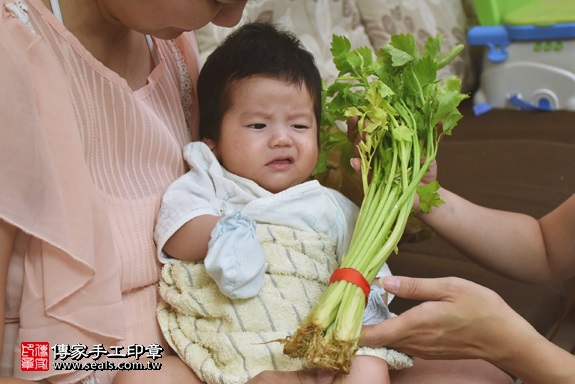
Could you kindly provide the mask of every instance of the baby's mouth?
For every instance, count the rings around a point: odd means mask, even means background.
[[[271,161],[266,165],[271,166],[277,166],[281,167],[282,166],[287,166],[293,164],[293,158],[289,157],[279,157]]]
[[[269,164],[289,164],[293,163],[293,159],[290,157],[280,157],[271,161]]]

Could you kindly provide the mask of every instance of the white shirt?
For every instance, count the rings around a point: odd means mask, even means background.
[[[302,231],[313,231],[332,236],[337,242],[336,254],[340,260],[347,249],[352,236],[359,209],[356,205],[340,193],[332,189],[323,186],[316,180],[305,182],[275,194],[264,189],[253,181],[233,174],[224,169],[207,146],[201,142],[193,142],[184,147],[184,157],[192,169],[171,184],[164,196],[155,231],[159,260],[166,263],[170,258],[161,251],[167,240],[183,225],[194,218],[204,214],[224,216],[238,210],[258,223],[265,223],[288,226]]]

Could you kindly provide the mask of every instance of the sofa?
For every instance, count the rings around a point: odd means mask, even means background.
[[[575,112],[532,113],[508,110],[494,110],[482,116],[474,116],[472,108],[472,99],[467,99],[460,108],[464,116],[452,136],[445,138],[440,145],[438,157],[439,181],[445,187],[476,203],[493,208],[523,212],[540,218],[575,192],[575,173],[572,168],[575,163]],[[249,0],[242,22],[260,20],[277,23],[295,32],[305,46],[314,56],[322,74],[329,83],[336,75],[329,50],[332,34],[346,35],[354,46],[369,46],[376,49],[387,43],[391,34],[411,32],[422,45],[430,35],[442,34],[445,50],[456,44],[465,43],[467,29],[476,22],[471,1],[444,0]],[[542,334],[549,334],[564,315],[573,296],[575,281],[543,284],[530,284],[511,280],[489,271],[470,261],[460,252],[441,239],[414,218],[409,224],[399,248],[399,253],[390,257],[389,264],[394,274],[424,277],[459,276],[489,287],[497,292]],[[478,64],[482,51],[466,47],[462,54],[439,74],[455,74],[463,79],[464,91],[472,94],[478,85]],[[328,185],[338,189],[356,202],[361,201],[361,189],[357,180],[335,170],[323,180]],[[202,60],[208,55],[230,30],[210,25],[196,32]],[[418,303],[397,298],[390,304],[393,312],[400,313]]]

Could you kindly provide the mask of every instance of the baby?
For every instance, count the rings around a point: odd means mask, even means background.
[[[188,144],[183,151],[191,170],[172,184],[164,196],[155,232],[160,260],[165,263],[159,290],[163,300],[158,312],[160,325],[169,343],[196,374],[199,382],[235,384],[244,383],[261,371],[270,370],[293,371],[302,369],[302,361],[283,355],[281,340],[293,333],[323,292],[349,244],[359,208],[337,191],[324,187],[310,177],[318,159],[322,81],[313,59],[293,35],[268,24],[259,22],[247,24],[235,31],[210,55],[201,71],[198,83],[201,141]],[[388,369],[408,366],[412,361],[406,356],[392,350],[360,348],[345,379],[352,383],[389,383]],[[381,289],[372,288],[365,315],[378,322],[390,316]],[[391,275],[385,265],[378,276]]]

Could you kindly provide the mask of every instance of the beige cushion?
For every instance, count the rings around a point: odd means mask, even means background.
[[[330,50],[332,34],[348,36],[353,47],[370,46],[370,41],[363,27],[359,13],[354,0],[251,0],[247,3],[240,26],[248,21],[264,21],[278,24],[295,33],[301,41],[305,48],[313,54],[317,65],[322,75],[329,83],[337,76],[337,72],[333,64]],[[222,39],[234,29],[217,27],[211,24],[195,32],[196,33],[202,61],[211,53]]]
[[[292,31],[299,37],[306,49],[313,54],[322,76],[330,83],[338,74],[332,62],[330,47],[333,34],[344,35],[349,38],[353,47],[368,46],[375,50],[388,43],[392,34],[411,32],[422,47],[429,36],[443,34],[445,51],[455,45],[466,42],[466,32],[469,26],[476,24],[471,0],[249,0],[246,6],[240,25],[248,21],[265,21],[279,24]],[[454,74],[462,78],[464,82],[463,91],[471,91],[475,85],[476,73],[473,63],[470,47],[439,73],[441,77]],[[202,62],[233,29],[218,27],[210,24],[196,32]]]
[[[473,20],[468,1],[455,0],[356,0],[363,22],[364,27],[374,48],[378,48],[388,43],[392,34],[407,33],[412,33],[421,48],[430,36],[443,35],[443,47],[445,51],[458,44],[466,44],[466,33]],[[466,48],[452,63],[441,71],[439,75],[443,77],[449,74],[454,74],[464,79],[464,91],[470,91],[474,85],[475,71],[472,64],[470,48]]]

